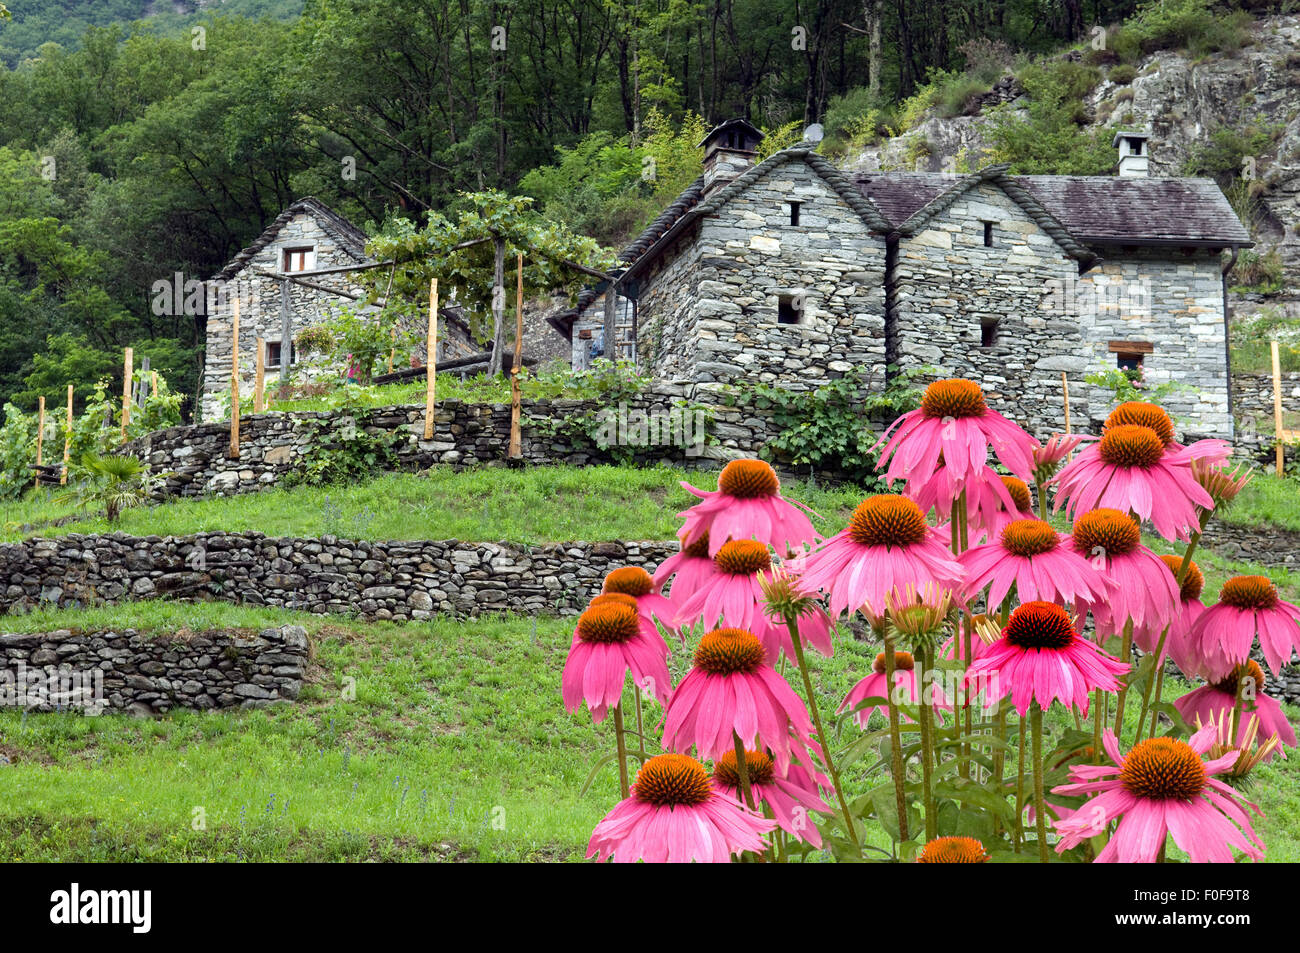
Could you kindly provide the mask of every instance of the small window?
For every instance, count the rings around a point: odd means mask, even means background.
[[[282,271],[286,273],[310,271],[315,269],[315,253],[314,248],[308,247],[300,248],[287,248],[283,251],[282,264]]]
[[[998,318],[983,318],[981,321],[981,347],[986,348],[994,346],[997,342]]]
[[[983,221],[983,243],[985,247],[993,247],[993,223],[989,221]]]
[[[1132,353],[1118,352],[1116,355],[1117,365],[1120,369],[1127,370],[1141,370],[1143,365],[1144,354],[1140,353]]]
[[[791,226],[798,226],[800,222],[800,211],[801,203],[797,201],[789,201],[789,222]]]
[[[801,324],[804,303],[801,295],[780,295],[778,302],[778,323],[785,324]]]
[[[277,341],[267,341],[266,346],[265,366],[268,368],[277,368],[280,366],[282,349],[281,342]],[[291,341],[290,348],[290,366],[296,362],[296,349]]]

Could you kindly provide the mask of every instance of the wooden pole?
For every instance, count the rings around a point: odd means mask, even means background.
[[[520,429],[521,407],[521,387],[519,378],[521,363],[523,328],[523,254],[518,252],[517,261],[517,298],[516,307],[517,315],[515,340],[511,371],[511,425],[508,457],[515,459],[521,457],[521,434]]]
[[[158,375],[156,371],[150,371],[151,393],[155,395],[158,393]]]
[[[504,316],[505,312],[504,289],[504,264],[505,240],[497,236],[494,243],[493,325],[494,323],[493,342],[488,371],[488,376],[493,378],[502,371],[504,336]]]
[[[260,336],[256,336],[256,343],[254,403],[254,413],[263,413],[264,407],[265,360],[264,356],[265,348],[264,339]]]
[[[280,294],[281,343],[280,350],[279,399],[286,400],[289,396],[289,381],[290,367],[293,355],[292,324],[290,309],[290,295],[289,280],[281,280]]]
[[[438,282],[436,278],[431,280],[429,311],[426,345],[426,396],[425,421],[423,439],[427,441],[433,439],[436,389],[436,355],[438,296]]]
[[[233,459],[238,459],[240,455],[239,444],[240,395],[239,390],[239,334],[240,312],[239,294],[237,290],[233,299],[232,330],[231,406],[230,439],[229,456]],[[284,366],[283,343],[281,362]]]
[[[1071,432],[1070,398],[1066,372],[1061,372],[1061,378],[1064,400],[1064,412],[1065,434],[1070,436]]]
[[[605,291],[603,320],[603,357],[612,362],[617,361],[616,338],[616,303],[617,299],[616,280],[611,276]]]
[[[38,429],[36,445],[36,466],[39,468],[43,465],[43,438],[45,426],[46,406],[46,401],[44,396],[38,396]],[[33,486],[40,487],[39,469]]]
[[[1283,476],[1285,472],[1284,455],[1284,435],[1280,362],[1278,341],[1274,340],[1270,343],[1274,412],[1275,434],[1276,472],[1277,476]]]
[[[66,428],[63,455],[63,462],[60,480],[60,485],[66,485],[70,461],[70,449],[73,420],[73,399],[74,387],[70,383],[67,387]]]
[[[133,370],[133,351],[132,347],[126,347],[124,354],[124,374],[123,397],[121,420],[121,439],[125,443],[130,416],[131,390]]]

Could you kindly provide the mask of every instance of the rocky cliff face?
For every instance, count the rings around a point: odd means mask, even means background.
[[[1288,290],[1271,303],[1300,318],[1300,16],[1263,17],[1252,26],[1253,42],[1236,52],[1194,59],[1184,52],[1162,51],[1149,56],[1138,66],[1136,78],[1124,86],[1104,79],[1087,98],[1094,128],[1147,127],[1152,131],[1150,175],[1178,176],[1192,151],[1219,129],[1242,129],[1256,122],[1281,130],[1265,153],[1253,157],[1258,201],[1255,235],[1259,250],[1277,247],[1285,264]],[[914,168],[935,171],[956,171],[959,156],[972,168],[985,164],[987,108],[1000,102],[1023,103],[1023,93],[1008,75],[983,99],[980,114],[946,119],[932,115],[909,132],[851,158],[850,169]],[[1253,302],[1245,298],[1241,303],[1248,310]]]

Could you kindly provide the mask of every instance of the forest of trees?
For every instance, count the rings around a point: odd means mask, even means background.
[[[1086,40],[1092,24],[1118,22],[1161,0],[610,0],[307,0],[295,19],[288,3],[232,2],[206,16],[91,28],[72,41],[63,4],[7,0],[15,19],[0,23],[0,49],[13,65],[0,65],[0,399],[31,406],[37,394],[57,395],[66,382],[86,385],[119,371],[120,347],[129,343],[167,373],[177,390],[193,391],[201,363],[203,316],[153,314],[150,288],[161,278],[209,278],[292,200],[311,193],[372,230],[391,217],[455,212],[465,192],[495,188],[533,193],[544,211],[609,244],[621,240],[699,167],[692,151],[700,128],[739,115],[775,131],[824,120],[831,132],[866,114],[883,124],[926,82],[969,68],[973,39],[1016,56]],[[57,28],[58,45],[5,33],[30,24],[36,11]],[[1165,4],[1203,18],[1212,14],[1204,0],[1166,0]],[[642,175],[647,149],[657,158],[660,176]],[[256,20],[219,12],[228,8],[268,15]]]

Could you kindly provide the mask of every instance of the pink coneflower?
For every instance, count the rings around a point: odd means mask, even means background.
[[[963,590],[968,601],[988,586],[988,605],[994,608],[1001,604],[1014,585],[1020,601],[1042,600],[1071,604],[1081,599],[1097,602],[1104,599],[1110,588],[1109,583],[1090,562],[1068,545],[1070,536],[1059,533],[1047,522],[1031,517],[1010,522],[1002,529],[997,541],[971,548],[958,557],[967,574]]]
[[[664,560],[653,575],[653,581],[657,591],[672,578],[667,597],[675,606],[680,606],[696,592],[716,572],[714,562],[708,553],[710,534],[706,531],[697,541],[689,545],[682,544],[680,551]]]
[[[1200,652],[1198,640],[1191,636],[1196,619],[1206,610],[1200,598],[1205,578],[1194,560],[1190,565],[1180,588],[1180,602],[1169,624],[1166,640],[1166,652],[1182,673],[1190,678],[1206,674],[1207,668]],[[1161,559],[1169,568],[1176,581],[1182,569],[1182,557],[1174,555],[1161,555]]]
[[[733,855],[765,850],[765,838],[777,825],[737,801],[719,794],[711,785],[702,763],[682,754],[664,754],[648,759],[638,772],[629,797],[617,804],[594,829],[586,856],[623,863],[641,860],[654,863],[728,862]]]
[[[847,609],[863,608],[873,616],[882,616],[886,610],[886,596],[891,590],[934,583],[947,588],[957,588],[963,577],[963,569],[926,523],[924,514],[914,501],[898,495],[883,494],[868,498],[856,508],[849,526],[799,561],[803,584],[829,594],[831,616],[836,617]]]
[[[933,839],[926,844],[916,858],[916,863],[986,863],[989,859],[989,855],[980,841],[973,838],[961,836],[948,836]]]
[[[1265,676],[1257,662],[1249,660],[1243,665],[1236,666],[1223,677],[1185,694],[1173,703],[1186,723],[1193,724],[1197,718],[1202,723],[1219,721],[1226,711],[1230,715],[1237,705],[1239,692],[1242,700],[1242,707],[1238,717],[1237,744],[1242,745],[1247,732],[1250,715],[1258,717],[1258,728],[1264,739],[1276,734],[1284,746],[1295,747],[1297,742],[1295,731],[1276,700],[1264,694]]]
[[[640,613],[647,618],[655,617],[669,627],[675,614],[673,607],[667,598],[660,594],[660,589],[646,570],[640,567],[626,566],[611,570],[605,577],[602,588],[602,594],[620,593],[628,595],[636,599]]]
[[[728,539],[755,539],[772,547],[781,555],[796,550],[816,539],[816,533],[807,515],[797,505],[781,497],[779,479],[770,465],[758,460],[746,459],[729,462],[720,473],[717,491],[701,491],[683,481],[681,485],[703,501],[678,515],[685,519],[680,536],[687,547],[709,533],[708,556],[713,557]]]
[[[872,673],[863,678],[851,689],[838,710],[839,714],[851,710],[854,718],[862,728],[867,728],[872,714],[879,711],[883,716],[887,716],[889,706],[895,699],[916,705],[918,697],[914,657],[910,652],[895,651],[894,692],[889,691],[886,683],[885,654],[879,654],[873,664]],[[858,709],[868,698],[888,698],[888,703]],[[900,712],[901,719],[911,722],[910,718]]]
[[[931,480],[942,456],[953,486],[960,487],[979,476],[987,461],[990,446],[1001,463],[1016,476],[1028,480],[1032,470],[1033,438],[1020,427],[988,407],[978,383],[961,379],[938,380],[927,387],[919,408],[903,415],[890,425],[876,446],[885,443],[877,468],[887,465],[886,480],[905,479],[910,487],[923,485]]]
[[[764,594],[762,588],[765,573],[771,573],[772,565],[769,549],[757,540],[730,540],[720,548],[714,559],[715,571],[688,600],[680,605],[675,621],[677,626],[691,626],[700,621],[708,628],[723,627],[746,629],[757,635],[763,644],[768,659],[774,662],[783,649],[789,658],[796,657],[788,628],[782,620],[769,617],[763,610]],[[825,655],[831,655],[830,620],[820,608],[814,608],[800,622],[801,639]]]
[[[1193,624],[1192,635],[1207,666],[1221,672],[1247,658],[1256,633],[1268,666],[1277,675],[1290,660],[1294,649],[1300,645],[1300,607],[1280,599],[1276,585],[1265,576],[1237,576],[1226,581],[1220,592],[1218,603],[1208,608]]]
[[[1038,446],[1033,449],[1033,480],[1037,483],[1046,483],[1058,470],[1061,462],[1085,439],[1082,435],[1053,434],[1045,445]]]
[[[1199,508],[1211,509],[1215,502],[1192,473],[1191,464],[1196,459],[1218,459],[1220,441],[1202,441],[1186,448],[1173,444],[1173,427],[1166,414],[1154,405],[1136,405],[1159,413],[1123,414],[1114,423],[1108,422],[1100,441],[1086,448],[1052,480],[1057,484],[1055,511],[1065,505],[1069,517],[1097,508],[1112,508],[1135,513],[1141,520],[1149,520],[1160,534],[1169,539],[1186,539],[1201,527]],[[1146,424],[1127,422],[1142,419]]]
[[[797,839],[804,841],[816,848],[822,847],[822,838],[811,818],[812,813],[830,814],[834,809],[820,798],[818,783],[806,768],[792,762],[784,776],[777,773],[772,757],[765,752],[745,750],[745,760],[751,793],[755,803],[766,802],[778,827]],[[734,751],[725,753],[714,765],[713,782],[715,789],[725,796],[740,801],[742,797],[737,757]]]
[[[1231,444],[1222,439],[1204,439],[1185,446],[1176,442],[1173,422],[1166,411],[1157,404],[1139,401],[1119,403],[1108,416],[1104,428],[1125,425],[1145,426],[1155,431],[1167,449],[1181,451],[1187,449],[1192,460],[1215,466],[1225,461],[1231,453]]]
[[[596,724],[605,719],[609,707],[620,705],[627,675],[631,673],[634,685],[664,703],[671,697],[671,682],[667,667],[667,647],[657,633],[652,638],[646,634],[636,608],[619,601],[631,597],[607,596],[605,601],[588,609],[579,618],[562,678],[562,697],[567,711],[576,712],[585,700]]]
[[[1233,846],[1257,861],[1264,856],[1264,847],[1252,828],[1245,807],[1260,813],[1255,805],[1238,800],[1232,788],[1214,777],[1231,767],[1237,759],[1237,751],[1207,762],[1201,758],[1215,743],[1216,727],[1206,724],[1186,742],[1163,736],[1142,740],[1123,756],[1114,733],[1108,730],[1103,738],[1113,765],[1074,765],[1069,769],[1075,783],[1055,787],[1052,792],[1072,796],[1096,794],[1068,817],[1053,825],[1062,836],[1056,847],[1058,854],[1106,831],[1112,819],[1120,823],[1095,862],[1150,863],[1157,861],[1169,834],[1194,863],[1233,862]]]
[[[1076,608],[1081,614],[1086,610],[1092,610],[1099,638],[1105,638],[1122,630],[1126,622],[1132,621],[1135,636],[1147,640],[1153,633],[1156,638],[1172,618],[1180,598],[1175,579],[1159,556],[1141,544],[1140,529],[1133,519],[1118,510],[1102,508],[1083,514],[1074,523],[1072,537],[1073,548],[1110,580],[1111,587],[1104,600],[1076,599]]]
[[[677,687],[668,706],[664,730],[664,748],[685,752],[694,744],[702,757],[715,760],[733,748],[736,736],[747,747],[757,748],[761,745],[773,751],[779,771],[785,772],[791,759],[790,733],[805,745],[810,744],[813,725],[802,700],[765,660],[765,651],[757,636],[747,630],[728,628],[711,631],[701,638],[694,655],[694,666]]]
[[[1013,611],[1000,639],[971,664],[966,673],[967,683],[983,681],[991,704],[1010,695],[1017,711],[1022,717],[1033,701],[1045,710],[1056,700],[1087,713],[1089,693],[1094,690],[1118,691],[1118,676],[1128,672],[1129,666],[1112,657],[1076,633],[1074,622],[1064,608],[1052,602],[1032,601],[1021,605]]]

